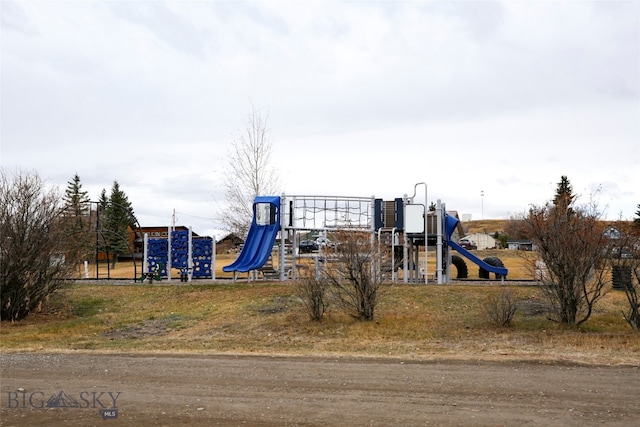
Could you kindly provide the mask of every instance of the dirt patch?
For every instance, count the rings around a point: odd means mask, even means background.
[[[262,314],[274,314],[281,313],[287,311],[291,307],[292,303],[291,298],[276,296],[270,301],[266,303],[258,305],[257,311]]]
[[[551,310],[550,304],[546,300],[538,298],[533,298],[532,297],[519,300],[517,304],[518,309],[522,311],[525,315],[529,317],[540,316],[545,316],[549,314]]]
[[[159,319],[153,319],[133,325],[130,325],[113,329],[105,332],[102,335],[108,338],[115,339],[140,339],[152,336],[158,336],[163,335],[176,328],[182,318],[181,316],[173,316]]]

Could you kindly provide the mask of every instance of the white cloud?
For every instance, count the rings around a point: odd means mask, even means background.
[[[640,200],[640,98],[640,3],[633,1],[607,2],[250,2],[167,2],[2,1],[2,117],[1,166],[31,168],[64,187],[76,171],[95,197],[116,178],[145,222],[164,221],[174,208],[194,218],[215,218],[224,204],[220,186],[225,153],[253,105],[268,113],[275,158],[285,189],[293,193],[396,197],[412,192],[415,183],[427,181],[430,195],[473,217],[504,217],[551,198],[561,175],[567,175],[576,189],[586,197],[597,188],[610,216],[632,217]],[[200,222],[208,229],[211,221]]]

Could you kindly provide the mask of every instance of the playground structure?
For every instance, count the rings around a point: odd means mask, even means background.
[[[231,264],[223,267],[223,272],[233,272],[235,281],[239,273],[248,273],[248,279],[256,278],[259,273],[283,281],[299,277],[300,260],[310,258],[315,262],[316,272],[322,270],[323,258],[321,247],[318,254],[302,254],[298,249],[302,235],[314,232],[325,236],[333,231],[360,232],[371,233],[371,245],[388,246],[391,257],[391,282],[399,280],[398,269],[399,259],[402,263],[402,278],[405,283],[428,283],[430,278],[439,284],[451,282],[451,264],[458,270],[458,278],[466,278],[468,270],[462,256],[480,267],[480,277],[488,279],[491,272],[498,278],[504,279],[509,272],[497,257],[481,259],[455,242],[455,235],[460,221],[446,210],[445,205],[438,199],[435,211],[429,212],[426,208],[426,193],[424,204],[415,203],[415,195],[411,197],[406,196],[389,201],[369,197],[317,196],[291,195],[255,197],[253,208],[253,219],[243,247],[237,259]],[[430,249],[436,247],[436,274],[429,274],[427,261]],[[420,247],[424,247],[424,263],[420,258]],[[451,249],[455,250],[459,255],[452,254]]]
[[[179,269],[180,282],[191,282],[194,278],[199,279],[203,278],[215,280],[215,240],[210,237],[194,236],[190,227],[186,230],[173,230],[169,226],[167,238],[149,238],[148,234],[144,234],[143,274],[140,281],[147,279],[151,282],[163,279],[171,281],[173,269]]]

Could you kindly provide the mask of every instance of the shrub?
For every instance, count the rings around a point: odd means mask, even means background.
[[[384,255],[373,243],[370,233],[351,231],[335,232],[334,238],[337,243],[335,247],[327,251],[327,261],[322,275],[328,282],[338,305],[342,308],[351,316],[359,320],[373,320],[380,290],[382,285],[381,266]]]
[[[319,279],[311,274],[308,274],[299,279],[296,285],[296,292],[302,301],[306,309],[311,320],[316,321],[321,321],[328,307],[328,291],[329,285],[328,281]]]
[[[502,327],[510,325],[517,310],[517,301],[510,289],[503,287],[499,294],[495,294],[489,297],[484,306],[485,312],[490,322],[496,326]]]
[[[603,287],[607,283],[603,269],[599,267],[606,256],[608,241],[604,233],[603,221],[599,221],[599,214],[594,206],[589,207],[569,206],[565,204],[540,206],[531,207],[528,215],[523,221],[527,234],[538,247],[538,253],[542,262],[544,274],[538,274],[536,278],[541,283],[541,289],[550,302],[554,319],[571,326],[577,326],[588,320],[593,312],[594,306],[603,296]]]
[[[0,320],[19,320],[25,317],[59,288],[75,264],[68,254],[75,253],[76,240],[66,232],[63,219],[63,208],[60,197],[55,190],[47,189],[43,181],[34,173],[18,172],[11,176],[2,169],[0,178]]]

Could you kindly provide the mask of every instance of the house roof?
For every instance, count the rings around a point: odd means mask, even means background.
[[[167,233],[170,226],[146,226],[144,227],[140,227],[139,229],[135,229],[136,233],[138,231],[142,233],[142,234],[147,233],[156,232]],[[190,228],[186,226],[174,226],[173,229],[177,231],[184,231]],[[199,235],[192,230],[192,235],[195,237],[199,237]]]
[[[228,234],[218,241],[219,243],[223,242],[227,242],[230,241],[234,243],[240,243],[244,242],[244,239],[239,236],[235,233],[230,233]]]

